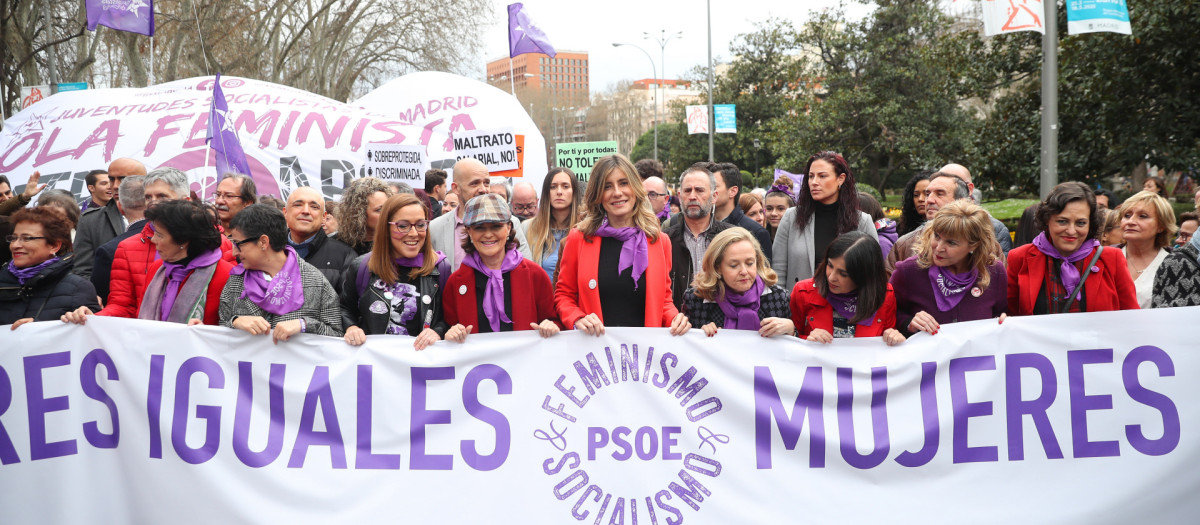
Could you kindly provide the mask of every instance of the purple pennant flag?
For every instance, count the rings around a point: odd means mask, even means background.
[[[153,7],[153,0],[85,0],[88,30],[94,31],[99,24],[113,29],[153,36],[155,29]]]
[[[207,130],[207,140],[209,145],[216,153],[216,165],[218,176],[230,173],[237,173],[247,175],[251,174],[247,159],[241,146],[232,121],[228,113],[228,106],[221,87],[219,72],[214,85],[212,102],[210,108]]]
[[[523,9],[523,3],[508,4],[509,30],[510,57],[515,57],[522,54],[531,53],[543,53],[552,57],[556,57],[556,51],[549,41],[545,33],[533,23],[530,17]]]

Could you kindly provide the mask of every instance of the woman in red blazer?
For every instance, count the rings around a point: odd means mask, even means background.
[[[789,302],[792,320],[800,337],[816,342],[829,343],[836,338],[865,337],[881,337],[889,345],[895,345],[907,340],[896,328],[896,302],[884,268],[882,254],[876,241],[862,232],[852,231],[839,236],[828,246],[825,257],[812,278],[799,281],[793,289]]]
[[[548,276],[541,266],[523,257],[519,252],[508,204],[498,194],[488,193],[472,199],[467,203],[463,221],[469,235],[463,246],[465,256],[459,269],[450,276],[443,292],[443,314],[450,327],[444,339],[462,343],[469,333],[538,330],[543,338],[559,333],[560,325],[553,304],[553,289]]]
[[[1102,247],[1097,239],[1103,226],[1092,191],[1081,182],[1067,182],[1057,185],[1037,210],[1037,219],[1044,229],[1031,243],[1012,250],[1008,257],[1008,285],[1007,296],[1010,314],[1017,315],[1138,309],[1135,287],[1122,252],[1115,247]],[[1081,281],[1083,292],[1072,297],[1069,291],[1077,289]]]
[[[691,328],[687,318],[678,311],[672,300],[669,273],[672,260],[670,242],[661,231],[657,217],[652,212],[639,176],[631,162],[620,154],[598,159],[591,173],[584,197],[584,218],[565,238],[555,292],[555,305],[565,327],[580,329],[591,335],[603,335],[605,326],[670,327],[672,335],[681,335]]]

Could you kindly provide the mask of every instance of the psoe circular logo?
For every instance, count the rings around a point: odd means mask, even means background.
[[[703,372],[672,351],[657,352],[653,346],[622,344],[588,352],[549,384],[541,407],[550,418],[532,434],[545,454],[540,467],[549,480],[546,487],[575,521],[602,523],[679,523],[689,514],[702,513],[705,502],[716,493],[709,488],[721,473],[720,453],[730,441],[719,414],[723,406]]]

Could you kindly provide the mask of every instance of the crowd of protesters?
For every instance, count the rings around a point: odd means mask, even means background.
[[[921,332],[935,336],[945,323],[1028,315],[1200,305],[1200,218],[1192,211],[1176,217],[1161,179],[1148,178],[1144,190],[1119,203],[1111,192],[1068,181],[1025,211],[1014,234],[982,208],[969,171],[958,163],[914,175],[904,188],[898,221],[888,218],[878,200],[858,190],[846,158],[828,151],[811,155],[797,181],[785,175],[765,190],[748,191],[737,165],[700,162],[683,170],[672,193],[656,160],[633,163],[621,155],[602,157],[586,175],[559,167],[550,170],[539,189],[527,183],[492,182],[484,165],[470,158],[457,162],[450,173],[430,169],[422,189],[368,177],[352,180],[336,203],[309,187],[296,188],[281,199],[258,195],[253,177],[229,173],[218,182],[213,203],[203,203],[190,188],[186,174],[172,167],[147,170],[138,160],[123,158],[85,176],[89,195],[80,203],[65,191],[45,190],[35,172],[20,194],[0,175],[0,228],[9,244],[0,254],[0,323],[15,329],[29,322],[55,320],[83,324],[91,315],[221,326],[284,341],[301,332],[340,338],[357,346],[373,334],[409,335],[418,351],[439,340],[461,343],[475,333],[534,330],[547,339],[566,329],[599,336],[608,327],[662,327],[679,336],[694,328],[713,338],[722,330],[751,330],[764,337],[795,336],[823,344],[848,337],[879,337],[889,346]]]

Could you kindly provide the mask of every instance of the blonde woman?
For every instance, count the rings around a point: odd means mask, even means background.
[[[1123,234],[1120,228],[1121,216],[1120,211],[1113,209],[1103,209],[1102,213],[1104,221],[1100,239],[1102,246],[1116,246],[1124,244]]]
[[[897,264],[891,280],[897,303],[897,326],[908,334],[924,331],[932,335],[937,333],[941,324],[999,317],[1007,312],[1007,276],[1000,247],[995,238],[989,216],[981,207],[965,200],[957,200],[940,209],[922,232],[914,248],[915,256]]]
[[[1125,256],[1129,272],[1134,281],[1139,308],[1151,308],[1154,279],[1159,267],[1169,254],[1168,250],[1178,229],[1173,209],[1167,200],[1154,191],[1142,191],[1124,201],[1118,211],[1121,217],[1120,227],[1125,244],[1122,250]]]
[[[546,271],[547,275],[553,279],[558,262],[561,243],[577,220],[583,192],[575,174],[567,168],[557,167],[549,171],[543,182],[538,213],[535,217],[521,224],[533,261],[538,264]]]
[[[352,247],[359,256],[371,251],[376,236],[375,231],[384,203],[394,194],[394,190],[381,180],[373,177],[355,179],[344,191],[337,216],[338,234],[337,238]]]
[[[757,331],[762,337],[794,334],[795,328],[790,316],[788,291],[776,284],[778,276],[769,266],[758,242],[751,233],[741,227],[734,227],[717,234],[710,243],[702,261],[702,268],[693,281],[693,287],[686,291],[684,297],[684,313],[692,323],[699,326],[709,338],[716,334],[720,328]]]
[[[672,260],[670,241],[660,228],[659,220],[654,214],[633,164],[625,156],[613,155],[598,159],[591,173],[584,197],[583,218],[564,240],[555,292],[555,305],[565,328],[582,330],[590,335],[602,335],[606,326],[671,327],[671,335],[682,335],[692,326],[673,303],[669,276]]]

